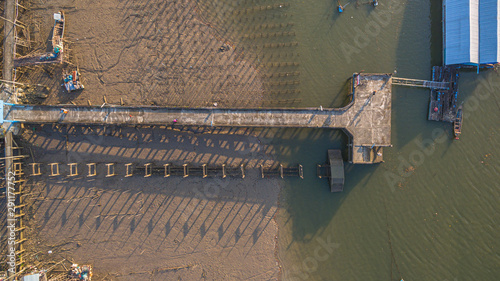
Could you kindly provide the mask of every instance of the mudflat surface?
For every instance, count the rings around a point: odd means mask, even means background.
[[[25,20],[33,23],[31,38],[37,42],[35,49],[43,53],[48,48],[53,24],[52,14],[62,9],[66,15],[65,40],[65,65],[51,65],[22,68],[19,77],[24,82],[41,84],[49,87],[50,96],[43,103],[50,104],[64,104],[72,101],[77,104],[87,104],[88,99],[93,104],[101,104],[105,95],[108,103],[119,104],[121,98],[125,104],[163,105],[196,107],[212,105],[215,101],[221,106],[259,106],[263,103],[262,82],[257,71],[251,63],[241,58],[241,54],[235,46],[228,45],[224,38],[215,38],[216,30],[200,20],[197,2],[185,0],[179,1],[120,1],[116,0],[104,1],[83,0],[77,2],[66,0],[33,1],[30,11],[26,12]],[[85,90],[79,93],[66,93],[61,86],[63,68],[70,69],[79,67]]]
[[[26,128],[23,139],[31,143],[35,162],[41,163],[43,176],[31,177],[32,224],[36,226],[35,245],[37,260],[46,261],[67,258],[81,264],[88,263],[94,265],[96,280],[276,280],[279,275],[279,267],[275,258],[277,227],[274,220],[281,180],[273,179],[261,179],[257,167],[261,164],[268,166],[275,164],[270,155],[275,148],[266,141],[267,130],[227,130],[148,128],[124,128],[105,131],[100,127],[66,127],[38,126]],[[144,179],[143,171],[135,170],[134,176],[125,178],[124,163],[132,163],[137,167],[149,162],[159,166],[163,163],[200,165],[206,163],[215,168],[225,162],[230,167],[247,166],[246,178],[230,177],[223,179],[219,177],[204,178],[191,176],[187,178],[154,176]],[[48,164],[55,162],[60,163],[60,176],[50,178]],[[105,162],[116,164],[116,177],[106,177]],[[86,163],[97,163],[97,176],[89,179]],[[68,163],[78,163],[78,176],[68,177]]]

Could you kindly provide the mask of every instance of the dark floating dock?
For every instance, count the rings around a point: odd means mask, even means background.
[[[432,77],[433,81],[450,83],[450,87],[447,89],[437,89],[435,88],[431,90],[429,106],[429,111],[428,120],[435,121],[453,122],[456,116],[457,110],[458,89],[459,69],[455,67],[445,66],[444,67],[438,66],[434,66],[432,72]]]

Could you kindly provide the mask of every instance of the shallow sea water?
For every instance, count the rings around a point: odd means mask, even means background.
[[[316,178],[316,164],[326,162],[326,149],[345,148],[346,138],[341,131],[298,129],[276,130],[271,142],[279,147],[279,160],[288,165],[302,164],[305,169],[305,180],[287,179],[280,199],[279,227],[279,254],[284,280],[450,280],[497,280],[500,275],[500,203],[500,140],[500,75],[490,70],[479,73],[461,70],[459,101],[464,103],[464,121],[462,137],[458,141],[452,140],[452,124],[427,121],[429,90],[393,86],[392,147],[384,150],[385,163],[378,165],[346,165],[346,185],[343,193],[331,194],[326,180]],[[345,10],[341,15],[336,10],[337,2],[328,0],[288,1],[259,0],[251,1],[199,1],[199,6],[209,20],[222,30],[221,35],[242,51],[242,58],[252,60],[264,74],[289,73],[294,74],[270,78],[266,91],[271,99],[294,100],[293,106],[323,107],[340,106],[345,102],[347,80],[353,72],[378,73],[394,73],[399,77],[431,79],[431,66],[441,64],[441,1],[419,0],[405,1],[381,0],[376,9],[359,1],[344,2]]]

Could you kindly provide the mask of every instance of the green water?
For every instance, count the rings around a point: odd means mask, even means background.
[[[346,185],[343,193],[331,194],[326,180],[315,178],[315,164],[326,162],[326,149],[345,147],[346,139],[340,131],[278,129],[272,142],[279,147],[279,159],[288,164],[301,163],[305,168],[305,180],[288,179],[280,200],[279,227],[279,254],[284,280],[449,280],[498,280],[500,275],[500,201],[500,147],[500,75],[492,70],[479,73],[461,71],[459,100],[464,101],[464,122],[462,138],[458,141],[452,140],[452,124],[427,121],[429,91],[425,90],[393,87],[392,148],[385,149],[385,163],[378,165],[346,165]],[[427,79],[431,77],[431,66],[441,64],[441,18],[440,1],[421,0],[403,1],[381,1],[376,10],[368,5],[356,6],[353,0],[341,15],[336,12],[336,1],[327,0],[251,1],[211,1],[204,9],[229,11],[211,19],[222,26],[230,19],[231,25],[227,25],[226,37],[233,38],[234,46],[247,48],[246,59],[253,58],[266,74],[281,71],[261,64],[276,61],[292,61],[298,63],[281,69],[301,73],[290,79],[301,82],[282,88],[295,90],[289,96],[299,101],[293,106],[339,106],[345,101],[345,81],[352,73],[363,70],[368,73],[395,73],[400,77]],[[237,39],[251,29],[262,23],[294,23],[277,29],[281,31],[294,32],[293,36],[270,39]],[[298,42],[297,46],[286,49],[251,48],[252,44],[261,45],[267,42]],[[251,21],[234,12],[269,5],[288,4],[276,10],[250,11]]]

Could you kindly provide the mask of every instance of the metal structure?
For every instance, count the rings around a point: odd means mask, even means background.
[[[344,163],[341,151],[339,150],[328,150],[328,164],[317,165],[317,176],[322,179],[323,177],[328,178],[330,186],[331,192],[342,192],[344,187],[345,178],[344,171]]]

